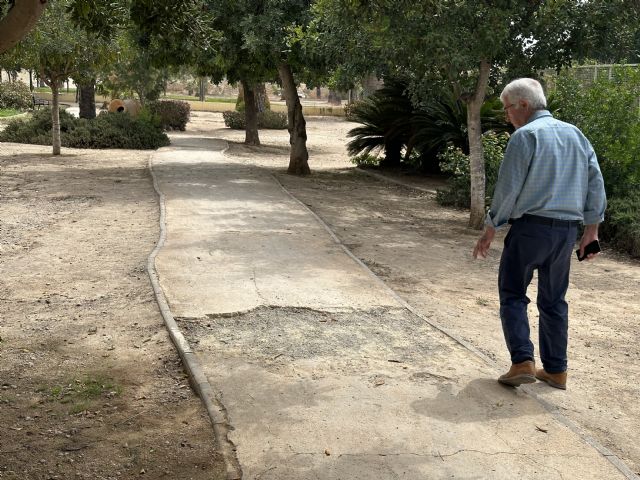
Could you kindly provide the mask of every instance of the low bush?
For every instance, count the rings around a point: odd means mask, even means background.
[[[637,160],[640,156],[640,117],[638,113],[638,99],[640,95],[640,71],[634,69],[621,68],[613,70],[611,77],[600,78],[591,84],[585,85],[568,74],[559,77],[553,101],[558,104],[558,117],[579,127],[592,144],[597,155],[604,178],[608,196],[625,196],[630,190],[634,190],[640,182],[640,164]]]
[[[286,113],[276,112],[269,110],[258,113],[258,128],[265,129],[286,129],[288,125]],[[224,122],[227,127],[233,129],[246,129],[245,113],[236,111],[228,111],[223,113]]]
[[[571,72],[559,77],[553,97],[558,109],[557,113],[559,118],[575,125],[580,128],[592,144],[597,155],[604,179],[608,200],[608,205],[604,222],[600,228],[600,236],[606,242],[636,257],[640,256],[640,165],[640,115],[638,115],[638,99],[640,95],[640,70],[621,67],[612,71],[610,76],[603,77],[592,83],[586,85],[571,76]]]
[[[165,133],[153,123],[140,118],[132,118],[128,113],[114,113],[102,112],[93,120],[76,118],[61,109],[60,115],[61,143],[63,147],[105,149],[113,148],[132,149],[155,149],[170,144],[169,139]],[[12,121],[0,135],[0,141],[46,145],[52,145],[52,130],[51,110],[47,108],[36,111],[30,119]]]
[[[32,96],[28,86],[24,83],[20,81],[9,83],[0,83],[0,109],[7,109],[26,110],[32,107]]]
[[[629,253],[632,257],[640,258],[640,193],[636,191],[624,197],[615,197],[610,199],[608,205],[605,222],[601,227],[600,236],[616,248]]]
[[[354,155],[384,152],[384,158],[381,162],[382,166],[393,167],[405,164],[425,172],[439,172],[437,155],[451,145],[461,148],[464,153],[468,152],[467,107],[465,103],[450,92],[433,90],[430,96],[418,102],[411,92],[411,82],[401,79],[386,79],[384,86],[365,99],[351,104],[345,108],[346,119],[362,124],[349,131],[347,148],[350,155]],[[490,97],[484,103],[481,110],[482,131],[509,131],[499,99]]]
[[[345,119],[349,121],[358,121],[355,112],[358,108],[359,105],[361,101],[354,101],[349,103],[345,104],[343,108],[345,113]]]
[[[0,141],[46,145],[51,145],[52,142],[51,137],[52,124],[50,108],[43,108],[33,112],[31,116],[27,118],[16,119],[9,122],[4,131],[0,132]],[[61,109],[59,114],[60,122],[60,129],[62,134],[74,128],[76,119],[66,111]]]
[[[224,111],[223,116],[224,122],[226,127],[233,129],[245,129],[246,126],[245,121],[245,116],[244,112],[232,111]]]
[[[465,154],[462,149],[451,146],[438,155],[442,172],[451,174],[447,188],[437,190],[436,200],[442,205],[466,208],[470,208],[470,162],[469,155]],[[485,162],[485,177],[486,205],[490,204],[498,173],[509,137],[508,133],[500,133],[488,132],[482,136]]]
[[[158,100],[160,101],[147,102],[146,108],[147,108],[151,114],[158,115],[161,127],[165,130],[177,130],[184,131],[190,119],[190,104],[186,102],[177,100]]]
[[[373,155],[367,154],[360,154],[350,158],[350,161],[354,164],[358,166],[379,166],[381,158]]]

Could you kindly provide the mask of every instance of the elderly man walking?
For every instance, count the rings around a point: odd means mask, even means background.
[[[584,231],[579,246],[581,257],[587,245],[598,239],[598,225],[603,221],[606,202],[603,179],[593,147],[577,127],[554,118],[546,108],[546,99],[540,83],[532,79],[523,78],[512,81],[504,89],[500,97],[508,119],[516,129],[507,146],[490,208],[485,221],[485,228],[473,251],[474,258],[486,257],[497,228],[511,223],[511,228],[505,238],[498,279],[502,327],[512,363],[511,369],[497,380],[501,383],[512,386],[535,382],[536,378],[556,388],[566,390],[567,372],[568,309],[565,297],[569,282],[570,263],[579,224],[584,224]],[[538,272],[539,354],[543,368],[536,370],[527,312],[527,289],[536,268]],[[591,260],[598,253],[590,253],[585,258]]]

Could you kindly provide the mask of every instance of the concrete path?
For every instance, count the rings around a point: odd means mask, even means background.
[[[289,196],[266,170],[235,162],[223,155],[224,141],[183,136],[173,139],[173,146],[158,151],[151,162],[161,191],[165,194],[167,239],[155,262],[160,281],[174,317],[198,356],[213,390],[218,392],[234,430],[230,433],[245,479],[301,480],[314,479],[552,479],[556,478],[609,479],[626,478],[610,462],[525,393],[498,385],[492,366],[403,307],[371,273],[347,255],[311,213]]]

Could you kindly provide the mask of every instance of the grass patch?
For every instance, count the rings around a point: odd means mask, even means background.
[[[169,94],[160,98],[165,99],[183,100],[192,101],[199,101],[199,97],[195,96]],[[236,98],[220,97],[205,97],[205,102],[224,103],[236,103],[237,99]]]
[[[488,306],[490,305],[490,301],[486,299],[481,297],[477,297],[476,300],[476,304],[480,306]]]
[[[53,402],[69,406],[69,414],[73,415],[86,410],[90,410],[94,404],[103,399],[111,398],[122,395],[122,387],[112,379],[98,375],[94,376],[88,375],[80,379],[76,378],[66,383],[42,387],[37,391],[42,394],[47,402]]]
[[[52,93],[51,88],[49,87],[36,87],[35,86],[34,91],[40,93]],[[61,88],[59,89],[59,93],[75,93],[77,88],[73,87],[68,88],[70,89],[65,88]]]
[[[0,109],[0,118],[4,118],[14,116],[19,114],[23,112],[20,111],[15,109],[9,108],[5,109]]]

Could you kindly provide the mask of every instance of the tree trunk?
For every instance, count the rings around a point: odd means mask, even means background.
[[[249,81],[241,81],[242,89],[244,93],[244,101],[245,107],[244,111],[245,117],[245,145],[260,145],[258,126],[258,118],[257,116],[258,112],[256,107],[255,86]]]
[[[401,152],[403,144],[397,141],[393,141],[391,142],[385,143],[385,158],[379,163],[383,167],[399,167],[402,157]]]
[[[471,97],[467,100],[467,118],[468,134],[470,157],[470,212],[469,227],[476,229],[482,229],[485,217],[485,166],[482,143],[482,139],[481,116],[480,111],[483,104],[488,83],[490,68],[490,63],[486,60],[481,60],[479,74],[476,85],[475,91]]]
[[[340,105],[341,101],[340,97],[338,93],[330,89],[328,95],[328,103],[332,105]]]
[[[257,111],[261,113],[267,110],[270,110],[270,102],[267,95],[266,91],[266,87],[264,83],[259,83],[255,85],[255,99]]]
[[[78,84],[79,98],[79,118],[92,119],[96,117],[95,92],[95,80],[90,82]]]
[[[298,95],[291,68],[288,64],[283,63],[278,66],[279,77],[282,83],[288,114],[288,129],[290,136],[290,144],[291,146],[289,166],[287,172],[291,174],[299,175],[310,174],[310,169],[308,163],[308,151],[306,145],[307,136],[306,131],[306,122],[303,115],[302,108]]]
[[[3,32],[0,36],[0,54],[10,49],[18,43],[35,25],[45,8],[47,0],[15,0],[15,4],[0,21],[0,32]]]
[[[203,102],[205,101],[206,93],[205,79],[203,77],[199,77],[198,81],[199,91],[199,101]]]
[[[236,102],[236,111],[243,111],[244,109],[244,86],[243,82],[240,82],[240,87],[238,90],[238,94]]]
[[[363,94],[365,98],[371,95],[378,90],[383,86],[383,82],[377,78],[376,74],[369,74],[362,80]]]
[[[51,83],[52,97],[51,113],[52,117],[52,135],[53,155],[60,155],[61,151],[60,123],[59,114],[59,87],[58,82],[54,81]]]

